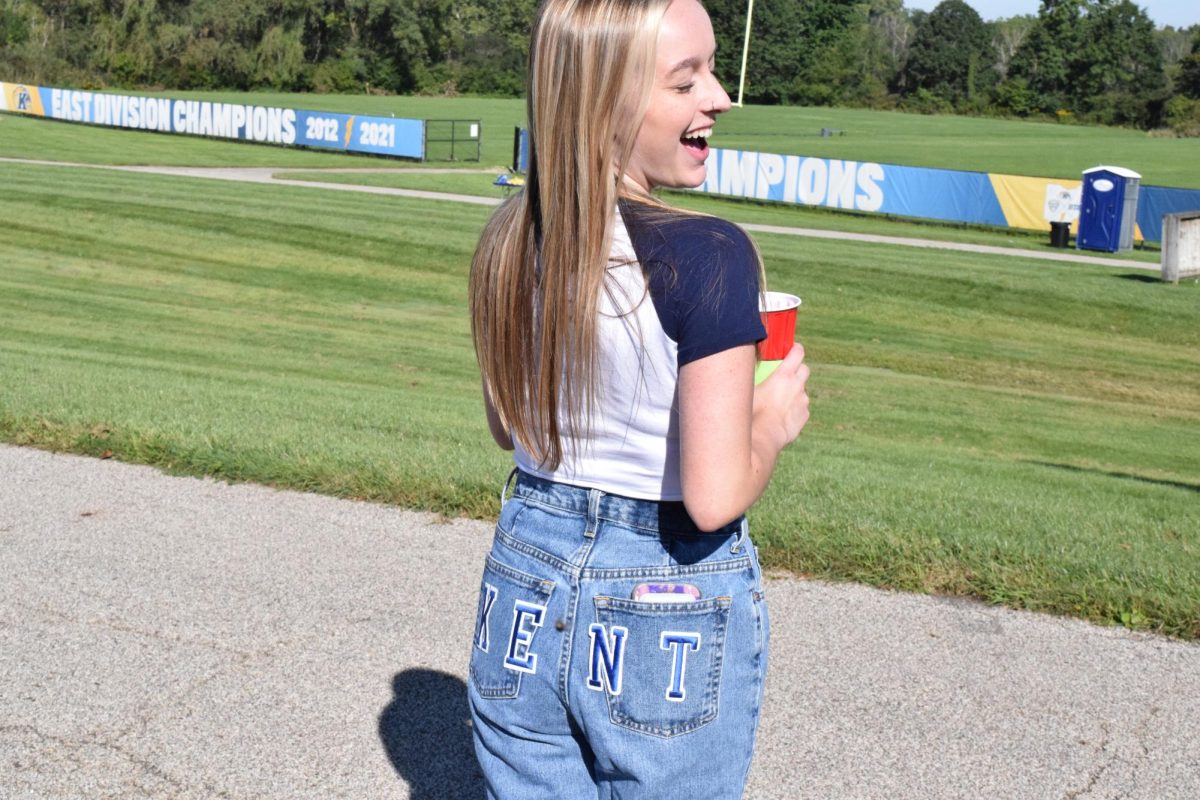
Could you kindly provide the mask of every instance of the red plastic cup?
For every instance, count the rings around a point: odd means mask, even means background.
[[[761,361],[778,361],[784,359],[793,346],[798,308],[801,304],[801,299],[794,295],[778,292],[766,292],[760,298],[760,315],[768,337],[758,344],[758,356]]]

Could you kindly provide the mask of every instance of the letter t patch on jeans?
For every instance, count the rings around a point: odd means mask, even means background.
[[[666,694],[666,699],[675,702],[682,702],[686,696],[685,684],[686,676],[687,655],[688,651],[696,651],[700,648],[701,635],[697,632],[683,632],[663,631],[660,637],[660,649],[672,651],[672,667],[670,681]]]

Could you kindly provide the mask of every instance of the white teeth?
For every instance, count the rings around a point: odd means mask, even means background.
[[[710,137],[712,133],[712,127],[695,131],[686,134],[687,138],[701,138],[706,139]]]

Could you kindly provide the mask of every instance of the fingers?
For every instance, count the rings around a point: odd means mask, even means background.
[[[762,413],[775,424],[780,432],[780,447],[784,446],[796,438],[809,420],[809,400],[806,387],[810,368],[804,363],[805,353],[803,346],[796,342],[774,372],[755,389],[755,410]]]
[[[808,369],[804,362],[805,352],[803,346],[797,341],[777,368],[776,373],[781,372],[787,375],[797,375],[807,379]]]

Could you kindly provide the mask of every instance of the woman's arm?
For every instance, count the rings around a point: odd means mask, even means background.
[[[797,343],[782,364],[760,386],[754,387],[755,348],[747,343],[686,364],[679,371],[679,399],[681,478],[685,508],[701,530],[715,530],[743,514],[764,491],[774,469],[778,453],[799,434],[809,417],[807,387],[808,368],[803,362],[803,348]]]
[[[501,449],[510,451],[515,448],[510,434],[503,424],[501,419],[495,408],[485,383],[483,390],[488,425],[494,440]]]

